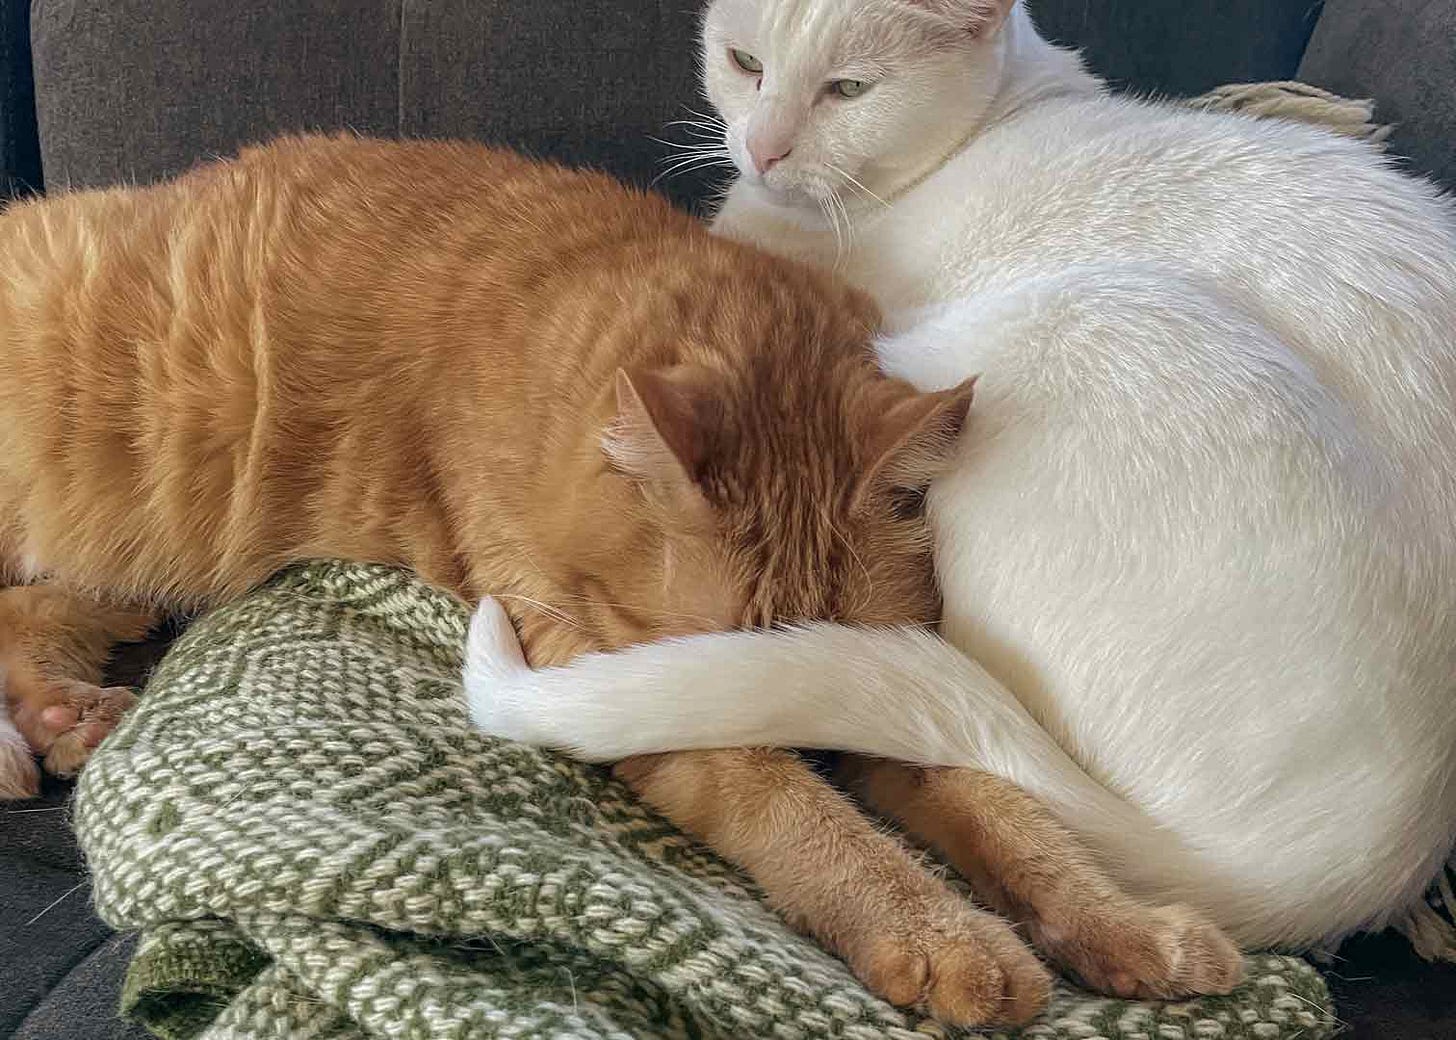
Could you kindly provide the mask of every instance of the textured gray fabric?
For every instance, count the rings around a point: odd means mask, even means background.
[[[1344,95],[1375,99],[1379,121],[1398,123],[1391,151],[1410,158],[1412,170],[1433,175],[1448,187],[1456,188],[1456,0],[1329,0],[1300,69],[1300,78]]]
[[[447,0],[402,4],[400,0],[317,0],[287,5],[240,4],[230,0],[43,0],[32,15],[41,143],[49,184],[93,187],[123,180],[147,181],[176,172],[211,154],[220,154],[283,130],[349,128],[380,134],[475,137],[575,163],[595,165],[642,183],[652,180],[665,149],[651,140],[694,99],[697,13],[693,0],[605,4],[503,0]],[[701,188],[690,178],[669,186],[682,201]]]
[[[1124,89],[1180,95],[1197,95],[1223,83],[1292,79],[1319,15],[1320,0],[1027,0],[1027,7],[1041,31],[1058,42],[1082,47],[1091,68]]]
[[[145,181],[182,170],[207,155],[230,153],[238,146],[285,129],[355,128],[363,132],[392,133],[397,125],[400,0],[315,0],[277,4],[227,0],[39,0],[32,9],[32,34],[41,147],[49,187],[104,185],[124,180]]]
[[[650,138],[665,135],[665,124],[684,117],[697,96],[696,45],[698,14],[694,0],[639,0],[633,3],[520,2],[516,0],[437,0],[407,5],[402,32],[400,74],[401,132],[410,136],[466,136],[523,148],[540,156],[596,166],[644,184],[658,174],[667,150]],[[701,182],[675,179],[663,187],[681,199],[693,193]]]
[[[652,179],[666,150],[649,140],[698,100],[695,44],[700,0],[650,0],[587,4],[566,0],[316,0],[274,6],[215,0],[39,0],[32,12],[41,145],[48,182],[78,186],[150,180],[281,130],[350,127],[382,134],[473,137],[513,145],[547,157],[595,165],[642,183]],[[1033,11],[1046,29],[1060,41],[1086,46],[1097,69],[1135,89],[1193,93],[1231,79],[1284,78],[1292,74],[1311,25],[1309,0],[1034,0]],[[675,178],[664,186],[681,202],[703,195],[705,180]]]
[[[111,931],[96,918],[90,907],[90,887],[69,821],[70,784],[47,778],[42,797],[25,804],[0,804],[0,1038],[24,1036],[31,1040],[109,1040],[142,1036],[136,1029],[119,1024],[115,1012],[129,947],[113,945]],[[109,684],[139,685],[159,656],[160,643],[119,648],[108,670]]]

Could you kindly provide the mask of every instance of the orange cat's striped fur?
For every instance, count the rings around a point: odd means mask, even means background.
[[[17,206],[0,217],[0,581],[31,582],[0,592],[0,665],[15,723],[55,773],[74,772],[130,701],[129,693],[96,687],[109,644],[140,635],[159,608],[215,604],[305,557],[337,557],[402,564],[469,601],[491,592],[510,604],[530,657],[544,663],[671,634],[819,618],[880,624],[933,622],[938,608],[922,520],[897,509],[904,491],[924,485],[960,431],[970,387],[928,396],[878,374],[868,345],[877,317],[867,300],[818,273],[707,235],[694,220],[602,176],[566,171],[477,146],[295,137],[156,187],[69,195]],[[1046,975],[1005,924],[959,900],[789,753],[737,751],[660,756],[618,767],[647,798],[749,869],[786,914],[832,946],[880,993],[962,1022],[1026,1018],[1045,998]],[[1093,952],[1066,958],[1090,976],[1098,970],[1099,909],[1127,906],[1041,810],[1008,786],[985,777],[970,788],[912,783],[896,797],[911,814],[954,809],[992,899]],[[34,783],[11,754],[4,782],[13,796]],[[910,774],[872,777],[874,790],[892,791]]]

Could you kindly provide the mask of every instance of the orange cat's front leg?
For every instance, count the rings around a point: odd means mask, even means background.
[[[1089,854],[1042,804],[1013,783],[989,774],[965,768],[926,768],[847,755],[840,767],[840,776],[876,811],[901,822],[911,834],[933,847],[970,881],[979,895],[1005,914],[1026,925],[1034,943],[1051,959],[1072,971],[1091,987],[1120,996],[1165,999],[1229,991],[1242,976],[1242,959],[1233,943],[1202,915],[1184,906],[1149,906],[1131,899],[1094,862]]]
[[[46,770],[56,776],[73,776],[135,701],[129,689],[99,687],[104,666],[113,644],[142,638],[157,618],[153,611],[108,606],[56,586],[34,585],[0,590],[0,672],[4,677],[4,692],[13,722],[33,751],[44,756]]]
[[[630,758],[617,766],[617,774],[670,819],[749,872],[784,917],[841,956],[870,989],[896,1005],[922,1007],[945,1023],[966,1026],[1026,1022],[1042,1009],[1049,992],[1049,975],[1003,919],[978,910],[920,867],[899,842],[877,830],[853,805],[791,752],[773,750],[713,750]]]

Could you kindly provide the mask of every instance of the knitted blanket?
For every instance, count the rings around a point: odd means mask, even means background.
[[[937,1026],[891,1008],[864,991],[840,962],[784,927],[740,874],[674,830],[598,769],[470,731],[458,676],[468,615],[456,601],[394,570],[357,565],[317,564],[288,572],[264,589],[196,622],[162,662],[138,708],[101,748],[82,777],[76,800],[76,827],[94,873],[95,904],[110,925],[142,933],[123,996],[123,1011],[165,1038],[707,1038],[907,1038],[942,1034]],[[1061,986],[1045,1018],[1022,1033],[1033,1038],[1317,1040],[1333,1032],[1328,992],[1312,968],[1295,958],[1252,956],[1248,982],[1230,997],[1163,1005],[1110,1000]]]

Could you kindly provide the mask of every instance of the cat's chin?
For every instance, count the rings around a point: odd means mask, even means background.
[[[740,176],[740,190],[747,191],[756,203],[779,209],[810,212],[822,216],[822,199],[824,194],[822,187],[813,183],[769,183],[759,176]]]

